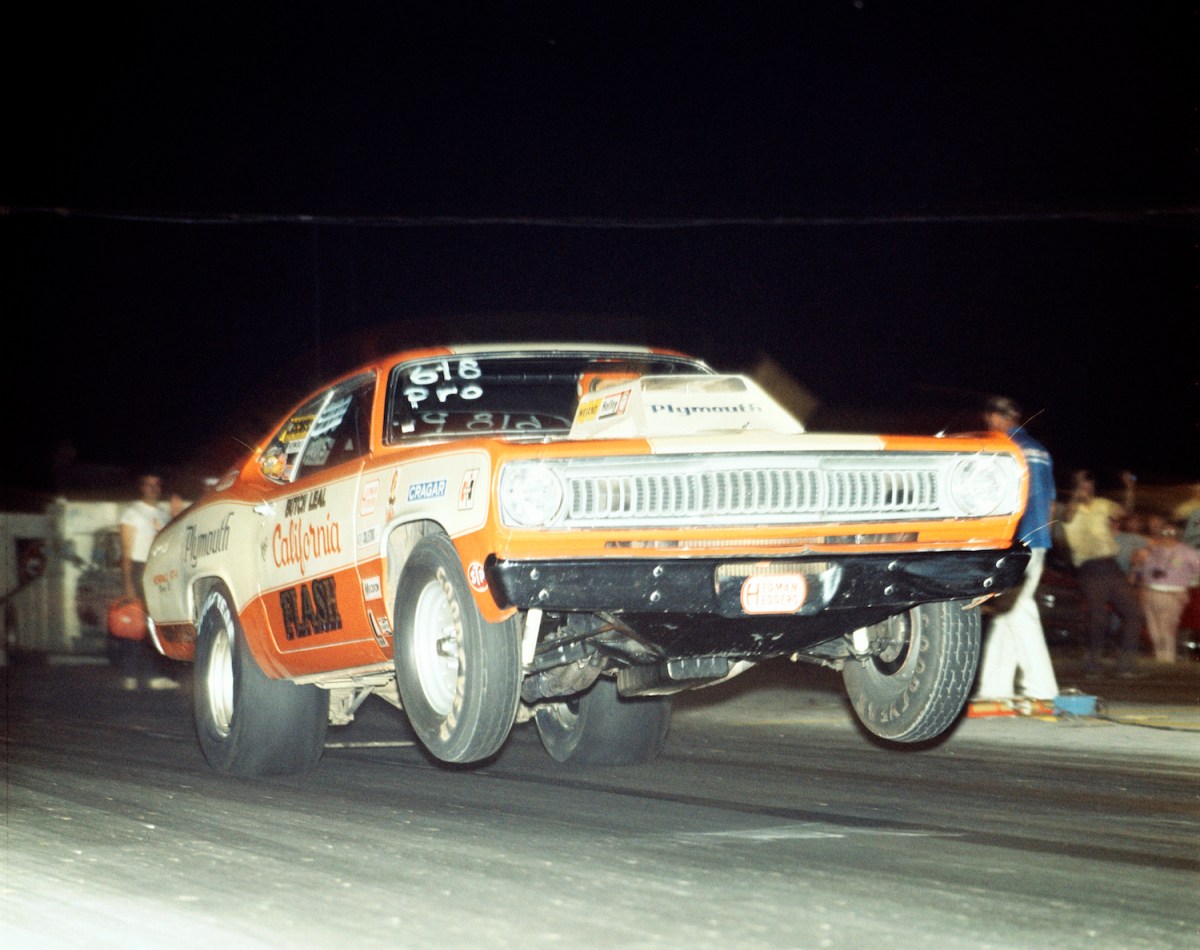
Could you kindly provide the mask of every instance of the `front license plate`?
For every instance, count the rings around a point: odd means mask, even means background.
[[[752,575],[745,578],[740,588],[740,600],[743,611],[748,614],[788,614],[797,612],[804,603],[807,596],[807,581],[802,573],[784,574]]]

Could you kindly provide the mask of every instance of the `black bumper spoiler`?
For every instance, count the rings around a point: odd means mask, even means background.
[[[791,616],[810,617],[830,609],[890,608],[896,610],[922,603],[952,600],[973,600],[1020,585],[1030,553],[1023,545],[1005,549],[887,554],[729,558],[614,558],[535,560],[489,560],[486,569],[492,593],[501,607],[536,608],[555,611],[654,614],[706,614],[739,619],[756,614],[746,609],[743,588],[749,578],[802,575],[804,598]]]

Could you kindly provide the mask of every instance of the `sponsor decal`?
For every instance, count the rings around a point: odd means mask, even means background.
[[[742,609],[748,614],[785,614],[797,612],[804,603],[807,595],[807,584],[805,575],[798,574],[752,575],[746,578],[741,586],[740,597]]]
[[[482,593],[488,591],[488,582],[484,568],[481,563],[476,561],[471,563],[467,569],[467,578],[471,588],[477,592]]]
[[[152,582],[159,591],[165,592],[170,590],[174,581],[178,579],[179,573],[177,569],[173,568],[172,569],[153,575]]]
[[[279,437],[279,443],[289,443],[303,440],[308,433],[315,419],[315,415],[295,416],[287,425]]]
[[[335,579],[331,577],[316,578],[309,584],[301,584],[297,587],[282,590],[279,596],[286,640],[291,641],[342,629],[342,622],[337,601]]]
[[[753,403],[741,403],[734,405],[687,405],[668,403],[652,403],[649,408],[652,414],[679,414],[686,417],[695,414],[741,414],[760,413],[764,411],[761,406]]]
[[[364,484],[361,492],[359,511],[360,515],[367,516],[373,514],[375,511],[380,489],[380,484],[377,478]]]
[[[597,416],[601,419],[618,416],[624,413],[627,407],[631,390],[625,390],[621,392],[604,396],[599,406]]]
[[[479,469],[470,469],[464,475],[460,490],[458,504],[458,510],[466,510],[472,508],[474,504],[474,494],[475,486],[479,473]]]
[[[210,530],[198,530],[195,525],[187,525],[185,529],[184,546],[184,560],[192,568],[196,567],[199,560],[213,554],[226,551],[229,547],[230,533],[229,525],[233,512],[229,512],[223,518],[220,525]]]
[[[373,611],[368,609],[367,614],[368,622],[371,628],[373,636],[379,646],[386,649],[388,645],[387,639],[391,634],[391,629],[386,617],[376,618]]]
[[[390,486],[386,516],[387,520],[390,521],[394,515],[399,473],[399,469],[393,472]]]
[[[301,574],[305,574],[308,562],[341,553],[340,525],[327,513],[325,523],[307,524],[299,518],[288,520],[286,529],[282,523],[276,525],[272,536],[271,547],[276,568],[297,565]]]
[[[407,498],[408,503],[427,501],[444,497],[447,485],[447,479],[439,479],[411,484],[408,489]]]
[[[595,421],[598,415],[600,405],[603,400],[601,397],[593,397],[581,401],[578,406],[575,418],[575,424],[581,424]]]
[[[359,532],[357,538],[357,546],[360,548],[373,546],[376,543],[379,536],[379,526],[372,526]]]
[[[362,584],[364,599],[369,600],[373,600],[382,599],[382,590],[381,579],[377,576],[362,579]]]
[[[326,506],[325,488],[318,488],[300,495],[287,499],[285,510],[285,517],[290,518],[297,516],[306,512],[320,509]]]

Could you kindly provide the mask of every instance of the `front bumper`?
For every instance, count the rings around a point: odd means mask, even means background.
[[[763,616],[815,617],[828,611],[883,610],[884,616],[926,602],[977,599],[1021,584],[1030,552],[1021,545],[1006,549],[883,554],[755,558],[622,558],[543,560],[501,560],[491,557],[486,567],[490,588],[501,607],[572,612],[604,612],[618,614],[682,614],[740,618]],[[802,577],[803,599],[796,609],[747,611],[744,587],[749,579],[780,576]]]

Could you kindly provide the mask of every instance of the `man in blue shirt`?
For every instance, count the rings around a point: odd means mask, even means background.
[[[984,420],[989,429],[1007,434],[1022,449],[1029,471],[1029,486],[1026,507],[1017,529],[1017,539],[1029,547],[1031,552],[1023,584],[1009,610],[993,617],[984,647],[976,693],[977,700],[1008,702],[1018,706],[1043,706],[1049,713],[1058,694],[1058,685],[1049,654],[1035,596],[1044,565],[1047,550],[1052,544],[1051,528],[1056,491],[1050,453],[1021,426],[1021,410],[1010,398],[994,397],[985,405]]]

